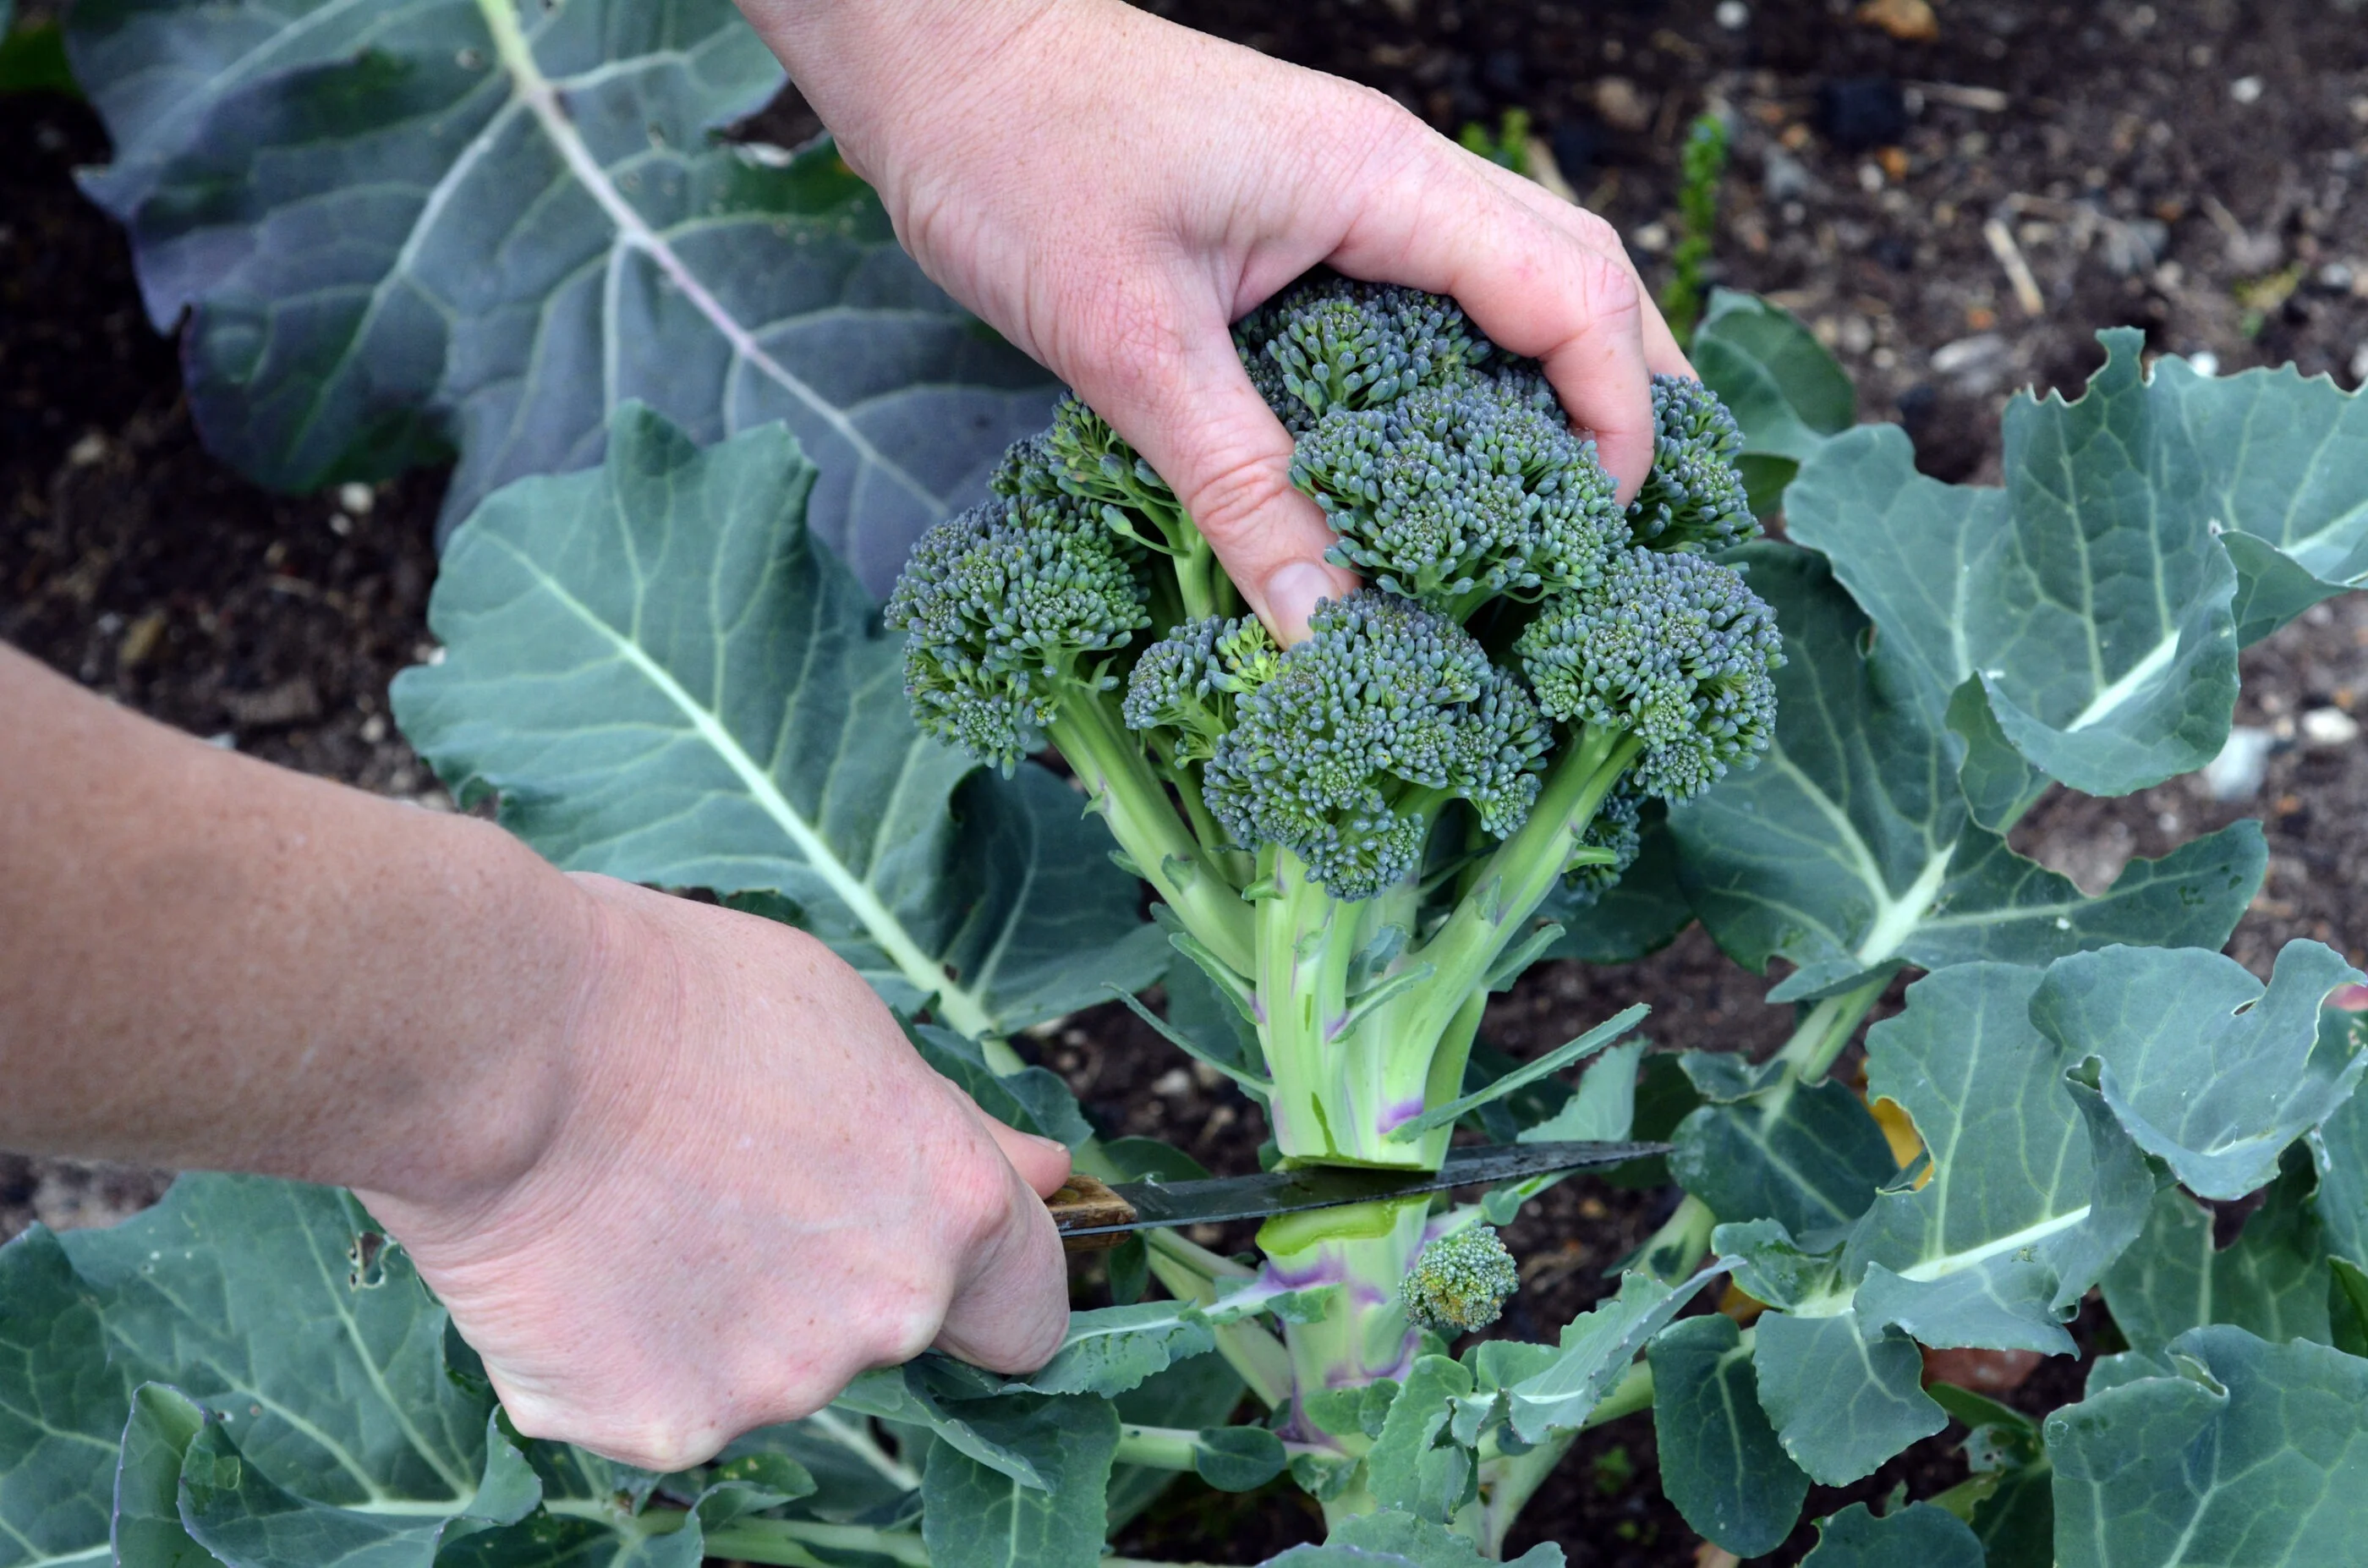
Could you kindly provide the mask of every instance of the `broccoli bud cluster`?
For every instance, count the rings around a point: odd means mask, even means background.
[[[1403,598],[1367,589],[1316,612],[1308,639],[1282,654],[1263,684],[1240,695],[1234,725],[1217,738],[1201,781],[1210,810],[1242,846],[1276,842],[1301,855],[1315,880],[1341,899],[1364,898],[1409,873],[1418,861],[1437,802],[1450,797],[1472,801],[1485,829],[1502,838],[1525,818],[1538,790],[1537,767],[1551,741],[1550,726],[1517,678],[1493,665],[1479,643],[1457,623]],[[1147,652],[1128,700],[1147,710],[1173,665],[1163,642]]]
[[[1718,399],[1691,381],[1656,377],[1656,463],[1635,502],[1622,510],[1591,439],[1572,431],[1540,367],[1490,345],[1449,299],[1324,275],[1296,285],[1236,327],[1244,367],[1295,438],[1292,479],[1322,506],[1338,540],[1331,556],[1373,585],[1318,611],[1308,641],[1283,651],[1248,617],[1172,489],[1090,408],[1065,398],[1047,433],[1014,446],[994,482],[995,499],[933,528],[917,545],[888,608],[889,624],[907,631],[907,688],[928,730],[1009,768],[1072,704],[1094,705],[1095,733],[1142,751],[1192,822],[1199,854],[1248,868],[1270,846],[1294,852],[1331,896],[1355,901],[1465,855],[1521,830],[1560,756],[1617,756],[1624,773],[1581,793],[1596,814],[1562,839],[1575,892],[1596,896],[1634,858],[1642,801],[1691,796],[1769,744],[1781,645],[1771,616],[1735,571],[1706,556],[1757,531],[1736,465],[1741,434]],[[1129,807],[1167,812],[1166,799]]]
[[[887,625],[907,632],[906,684],[917,719],[930,732],[1009,771],[1022,754],[1038,747],[1066,687],[1081,684],[1096,690],[1115,681],[1093,668],[1092,655],[1121,650],[1152,619],[1127,540],[1109,528],[1087,504],[1058,493],[1030,492],[1014,483],[1010,493],[961,513],[930,529],[916,543],[886,608]]]
[[[1510,369],[1444,385],[1421,385],[1383,408],[1335,408],[1298,440],[1292,477],[1322,506],[1339,539],[1330,559],[1363,573],[1386,590],[1444,607],[1474,593],[1528,597],[1590,581],[1624,531],[1611,477],[1594,459],[1593,444],[1573,435],[1543,376],[1532,370]]]
[[[1782,663],[1781,642],[1771,613],[1733,570],[1700,556],[1632,549],[1617,553],[1601,580],[1551,601],[1514,644],[1543,709],[1554,718],[1633,732],[1645,747],[1632,778],[1647,794],[1678,801],[1696,794],[1769,740],[1774,715],[1772,673]]]
[[[1423,1326],[1443,1334],[1470,1332],[1487,1326],[1499,1317],[1503,1301],[1520,1287],[1519,1267],[1495,1229],[1481,1224],[1452,1233],[1426,1245],[1400,1284],[1400,1298],[1410,1317]]]

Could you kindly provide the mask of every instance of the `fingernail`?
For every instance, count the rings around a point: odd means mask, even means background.
[[[1068,1157],[1070,1151],[1065,1144],[1054,1139],[1033,1134],[1021,1134],[1038,1143],[1049,1153],[1057,1154],[1064,1158]]]
[[[1288,562],[1269,575],[1263,586],[1268,617],[1283,642],[1292,643],[1303,640],[1308,633],[1308,621],[1320,601],[1338,595],[1331,574],[1318,563],[1304,560]]]

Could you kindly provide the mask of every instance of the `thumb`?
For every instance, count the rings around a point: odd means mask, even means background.
[[[1341,597],[1355,587],[1356,577],[1323,560],[1336,538],[1318,507],[1292,484],[1289,474],[1293,441],[1244,372],[1228,325],[1213,313],[1183,328],[1164,355],[1148,355],[1120,369],[1080,378],[1076,390],[1168,481],[1244,598],[1286,644],[1305,637],[1308,618],[1320,599]]]

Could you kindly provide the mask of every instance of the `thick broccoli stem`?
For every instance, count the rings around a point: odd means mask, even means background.
[[[1420,1165],[1420,1153],[1412,1145],[1388,1143],[1381,1133],[1406,1118],[1391,1120],[1393,1089],[1401,1102],[1409,1096],[1397,1059],[1410,1050],[1429,1050],[1394,1036],[1383,1026],[1388,1006],[1349,1026],[1357,1005],[1347,990],[1353,960],[1391,925],[1410,932],[1417,915],[1418,888],[1411,880],[1360,902],[1338,901],[1310,877],[1304,861],[1285,848],[1271,857],[1270,895],[1258,901],[1257,993],[1263,1016],[1259,1033],[1275,1089],[1270,1108],[1277,1147],[1285,1156],[1325,1163],[1393,1166]],[[1419,1101],[1421,1078],[1417,1074],[1412,1094]],[[1404,972],[1403,959],[1390,972]]]
[[[1600,805],[1642,750],[1642,742],[1628,732],[1590,727],[1581,729],[1576,742],[1554,766],[1528,820],[1489,857],[1471,879],[1470,890],[1431,938],[1412,958],[1433,965],[1434,977],[1409,998],[1411,1016],[1402,1027],[1436,1040],[1469,996],[1483,990],[1490,971],[1560,878]]]
[[[1416,1198],[1278,1217],[1261,1227],[1257,1243],[1267,1256],[1269,1278],[1295,1289],[1338,1288],[1328,1311],[1317,1321],[1284,1325],[1294,1381],[1293,1434],[1309,1442],[1338,1447],[1338,1440],[1307,1420],[1304,1396],[1322,1389],[1360,1387],[1383,1378],[1405,1378],[1420,1346],[1399,1299],[1398,1287],[1429,1237],[1429,1199]]]
[[[1063,701],[1045,732],[1081,782],[1129,859],[1203,946],[1246,978],[1255,972],[1250,907],[1191,835],[1151,768],[1137,739],[1123,728],[1112,705],[1098,695]]]

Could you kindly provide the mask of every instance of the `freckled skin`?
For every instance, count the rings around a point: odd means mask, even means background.
[[[811,1412],[862,1369],[905,1359],[933,1342],[1000,1370],[1041,1366],[1066,1324],[1065,1270],[1040,1195],[1066,1177],[1065,1153],[993,1123],[921,1061],[864,981],[815,940],[769,922],[551,868],[491,824],[375,798],[226,753],[103,703],[0,648],[0,716],[11,739],[0,807],[0,1147],[268,1174],[355,1187],[451,1310],[519,1427],[658,1470],[700,1461],[739,1431]]]

